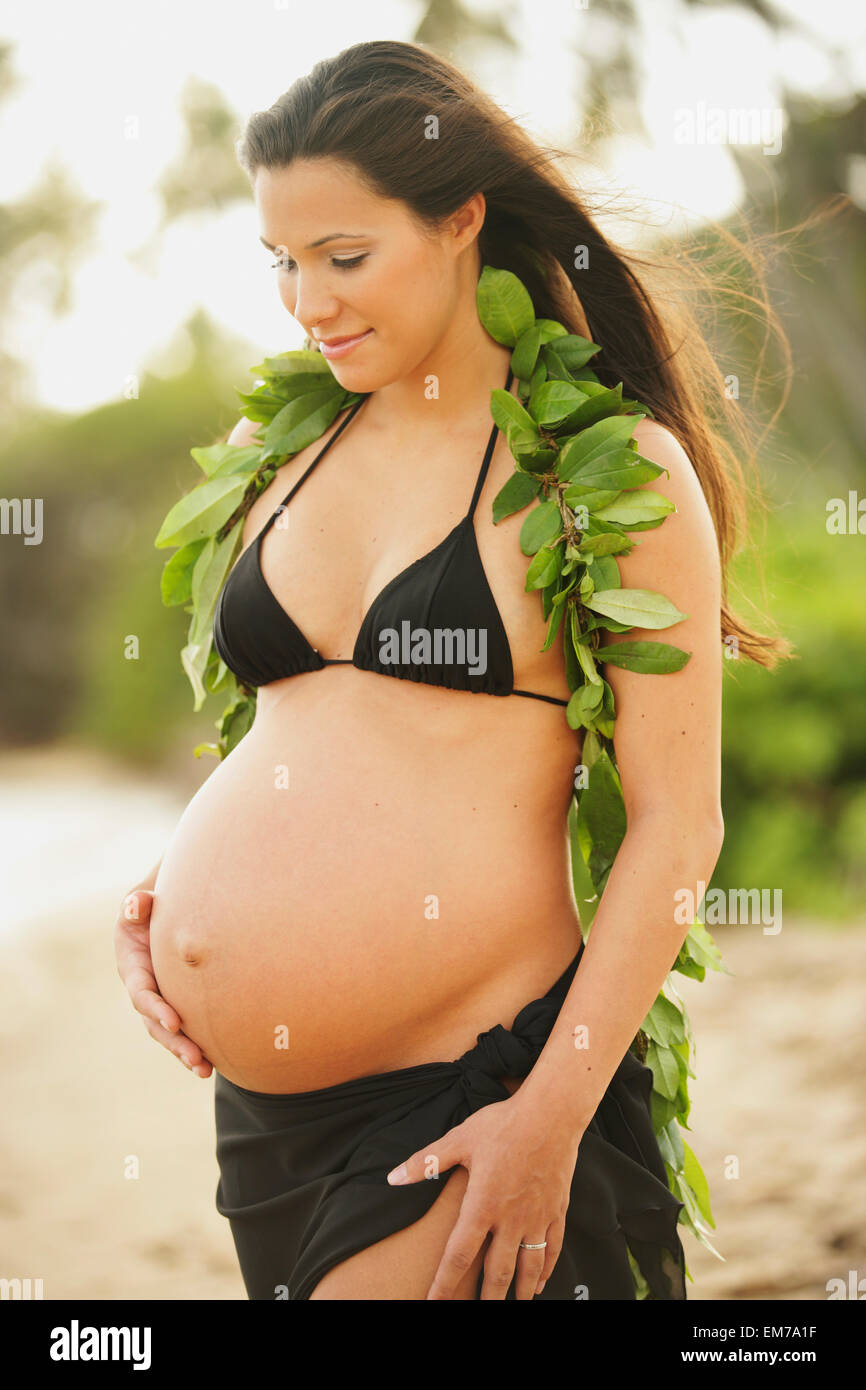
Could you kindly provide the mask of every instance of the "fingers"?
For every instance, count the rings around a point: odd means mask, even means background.
[[[192,1072],[203,1079],[210,1076],[213,1069],[212,1065],[203,1055],[200,1048],[182,1033],[170,1033],[151,1018],[145,1017],[144,1024],[151,1037],[169,1050]]]
[[[159,994],[148,943],[144,940],[131,938],[124,928],[127,923],[140,925],[149,919],[153,894],[145,890],[135,890],[124,899],[121,919],[118,924],[117,970],[136,1010],[171,1033],[177,1032],[181,1025],[180,1015]]]
[[[564,1220],[552,1223],[544,1234],[540,1234],[544,1219],[526,1222],[530,1234],[519,1234],[517,1229],[494,1231],[492,1242],[485,1258],[481,1299],[505,1299],[509,1287],[514,1279],[514,1298],[519,1301],[531,1301],[543,1288],[559,1257],[565,1225]],[[545,1247],[538,1249],[527,1247],[545,1242]]]
[[[535,1293],[540,1293],[552,1273],[561,1252],[565,1236],[566,1218],[564,1213],[561,1218],[551,1222],[545,1237],[548,1243],[547,1249],[543,1252],[545,1259],[538,1287]]]
[[[467,1209],[465,1195],[459,1216],[446,1245],[435,1276],[427,1295],[428,1300],[452,1300],[458,1286],[475,1260],[489,1232],[489,1220]]]
[[[129,969],[125,978],[125,984],[134,1008],[146,1018],[160,1025],[169,1033],[176,1033],[180,1028],[181,1023],[180,1016],[162,997],[155,988],[156,982],[152,972],[141,963]]]
[[[151,914],[153,894],[150,890],[138,889],[128,894],[121,905],[121,913],[126,921],[142,923],[148,920]]]
[[[155,982],[152,973],[139,964],[128,973],[126,983],[134,1007],[141,1014],[149,1035],[163,1045],[199,1076],[205,1079],[211,1075],[212,1065],[203,1054],[199,1046],[180,1031],[181,1018],[151,986]]]
[[[118,971],[134,1007],[141,1014],[149,1035],[170,1051],[190,1070],[204,1080],[212,1074],[213,1067],[198,1045],[181,1032],[181,1019],[178,1012],[159,994],[146,933],[139,937],[130,934],[129,928],[148,924],[150,918],[154,894],[151,890],[137,889],[127,895],[121,905],[116,934]]]
[[[463,1130],[461,1125],[457,1125],[433,1144],[415,1152],[407,1160],[390,1171],[386,1176],[390,1185],[404,1185],[414,1183],[424,1179],[437,1179],[461,1161],[462,1153],[461,1143]]]
[[[528,1236],[519,1237],[515,1253],[517,1276],[515,1284],[515,1299],[530,1301],[538,1291],[538,1288],[546,1261],[547,1247],[540,1249],[528,1249],[520,1246],[520,1239],[528,1240]],[[534,1235],[531,1242],[536,1244],[540,1240],[548,1240],[548,1235]]]

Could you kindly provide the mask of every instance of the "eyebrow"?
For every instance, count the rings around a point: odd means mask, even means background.
[[[313,249],[335,239],[354,239],[362,237],[368,234],[361,232],[352,233],[337,232],[328,234],[309,244],[305,249]],[[262,235],[258,238],[264,246],[270,251],[276,253],[278,247],[271,245]]]

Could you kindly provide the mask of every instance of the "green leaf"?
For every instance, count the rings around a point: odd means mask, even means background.
[[[250,368],[250,372],[260,376],[285,377],[303,377],[310,374],[316,381],[323,379],[333,381],[335,388],[340,386],[327,360],[320,352],[310,349],[295,349],[274,357],[265,358],[264,362]]]
[[[571,383],[561,380],[545,381],[529,399],[529,413],[538,424],[544,426],[552,426],[572,413],[579,404],[586,401],[586,394]]]
[[[660,993],[640,1027],[648,1036],[661,1045],[668,1046],[673,1043],[682,1043],[685,1039],[685,1032],[681,1011]]]
[[[530,379],[535,368],[541,344],[541,329],[534,325],[522,334],[515,347],[511,359],[511,368],[516,377],[526,380]]]
[[[583,683],[582,671],[575,650],[572,634],[572,624],[570,616],[563,626],[563,652],[568,688],[573,691]],[[567,604],[563,606],[568,609],[574,605]],[[587,761],[584,751],[584,762]]]
[[[633,671],[654,674],[663,674],[677,671],[683,668],[690,659],[691,653],[670,644],[638,641],[606,644],[599,648],[597,655],[598,660]]]
[[[691,957],[700,965],[725,973],[730,973],[723,965],[718,947],[703,923],[696,919],[691,926],[684,944],[689,950]]]
[[[222,659],[218,657],[216,652],[212,650],[211,657],[214,663],[212,675],[209,669],[205,672],[204,684],[211,693],[216,693],[223,689],[229,688],[234,679],[233,674]]]
[[[551,375],[570,375],[582,368],[597,353],[601,350],[600,346],[578,335],[566,333],[544,344],[542,353]]]
[[[671,1166],[677,1171],[683,1170],[685,1160],[684,1143],[679,1125],[674,1119],[667,1127],[667,1132],[670,1144],[673,1151],[674,1162]]]
[[[536,319],[535,324],[540,333],[542,343],[548,342],[555,338],[567,335],[567,329],[558,321],[542,318]]]
[[[567,820],[573,891],[578,911],[580,929],[584,942],[588,937],[592,920],[598,904],[598,895],[593,885],[578,842],[577,827],[578,812],[576,799],[573,795],[570,803]],[[584,744],[591,738],[591,734],[587,734]]]
[[[561,565],[562,552],[560,547],[551,548],[543,544],[535,554],[528,568],[525,586],[527,592],[548,586],[558,577]]]
[[[591,723],[595,715],[602,707],[604,691],[601,684],[587,683],[573,692],[566,708],[566,718],[569,725],[573,730]]]
[[[677,609],[667,598],[653,591],[623,588],[616,590],[597,590],[585,605],[595,611],[635,627],[659,629],[674,625],[688,616]]]
[[[566,498],[567,504],[577,511],[578,507],[584,507],[590,512],[596,512],[607,505],[621,495],[620,489],[600,489],[580,484],[572,484],[567,491]]]
[[[578,812],[578,837],[594,884],[601,895],[609,872],[626,830],[626,815],[618,776],[607,752],[601,749],[589,768],[588,785],[579,793]],[[586,745],[583,754],[584,764],[589,764]]]
[[[534,473],[546,473],[557,457],[556,450],[547,446],[540,437],[530,437],[527,431],[514,430],[507,436],[510,449],[520,469]]]
[[[305,393],[290,401],[272,420],[265,433],[261,460],[295,454],[319,438],[335,419],[342,406],[342,391],[336,391],[330,387]]]
[[[708,1183],[704,1173],[693,1151],[685,1141],[681,1140],[684,1155],[683,1170],[683,1175],[686,1181],[694,1192],[699,1210],[710,1226],[715,1229],[715,1222],[712,1215]]]
[[[524,434],[534,443],[540,442],[540,434],[535,421],[510,391],[499,388],[491,391],[490,402],[490,410],[497,427],[506,435],[511,445],[512,437],[519,437]]]
[[[637,523],[660,520],[676,509],[674,503],[662,494],[647,490],[638,489],[623,493],[613,502],[599,509],[596,514],[603,519],[627,525]]]
[[[479,318],[483,326],[493,339],[499,343],[514,348],[521,336],[535,326],[535,315],[530,295],[518,277],[509,271],[484,265],[476,288],[476,300]]]
[[[222,754],[218,743],[214,743],[203,742],[196,745],[193,750],[194,757],[199,758],[204,753],[212,754],[219,758]]]
[[[543,362],[539,360],[536,364],[528,384],[528,389],[522,397],[524,402],[530,397],[547,378],[547,373],[546,368]]]
[[[248,699],[244,699],[234,708],[223,722],[223,735],[227,753],[237,746],[249,730],[252,724],[255,710],[254,702]]]
[[[652,480],[665,470],[652,462],[643,460],[633,449],[622,447],[612,447],[607,453],[581,465],[572,478],[573,469],[568,464],[564,475],[561,464],[564,451],[560,455],[560,463],[557,470],[560,480],[579,484],[582,489],[586,487],[615,489],[636,488]],[[573,492],[569,487],[564,499],[572,506],[572,497],[579,503],[581,492]]]
[[[676,1100],[680,1082],[680,1069],[676,1052],[666,1046],[661,1047],[651,1038],[647,1051],[646,1064],[652,1070],[655,1089],[664,1097],[672,1101]]]
[[[696,1230],[699,1222],[702,1224],[700,1210],[694,1193],[682,1174],[677,1174],[671,1186],[675,1192],[684,1202],[688,1216],[693,1224]]]
[[[494,526],[506,517],[520,511],[536,498],[540,485],[536,479],[525,473],[516,471],[506,482],[494,499],[492,510]]]
[[[528,513],[522,524],[519,539],[520,547],[524,555],[533,555],[543,546],[554,540],[561,533],[562,523],[558,502],[554,499],[549,499],[540,503]]]
[[[180,548],[166,563],[162,571],[160,584],[162,601],[167,607],[190,602],[192,590],[192,577],[194,565],[206,543],[204,539],[200,539]]]
[[[567,432],[581,430],[606,417],[623,413],[625,404],[622,399],[622,383],[610,390],[597,383],[586,381],[581,383],[580,388],[586,398],[560,425]]]
[[[247,479],[229,476],[209,480],[200,484],[176,503],[165,518],[154,542],[155,547],[183,546],[193,541],[208,538],[221,528],[241,502],[247,487]]]
[[[674,1117],[658,1133],[657,1138],[662,1157],[673,1173],[678,1173],[682,1170],[684,1158],[683,1145],[679,1125]]]
[[[224,583],[242,541],[242,526],[239,522],[220,543],[213,537],[209,538],[196,562],[192,578],[192,598],[196,613],[190,636],[190,642],[194,644],[205,641],[206,633],[210,630],[218,594]]]
[[[196,712],[200,709],[206,697],[206,692],[203,682],[203,677],[210,652],[212,638],[209,634],[206,639],[195,643],[189,643],[181,650],[181,660],[183,668],[189,678],[194,694],[194,708]]]
[[[587,574],[592,578],[595,589],[614,589],[620,587],[620,579],[619,568],[614,558],[594,555],[587,569]]]
[[[580,548],[581,554],[596,556],[611,556],[616,554],[630,551],[634,544],[625,536],[620,536],[613,533],[600,533],[596,535],[585,534],[581,541]]]
[[[286,397],[283,393],[269,390],[267,386],[263,385],[254,392],[250,393],[241,392],[237,387],[236,392],[243,408],[243,414],[250,420],[259,424],[267,424],[282,407],[286,402]]]
[[[613,451],[626,448],[640,419],[645,417],[634,415],[615,415],[599,420],[563,442],[560,460],[559,476],[564,480],[574,478],[579,471],[583,472],[589,464],[597,461]]]
[[[673,1100],[661,1095],[654,1085],[650,1095],[651,1112],[653,1127],[657,1135],[676,1117],[676,1106]]]
[[[225,443],[219,443],[203,448],[190,448],[190,454],[208,477],[241,475],[247,477],[254,473],[259,466],[261,451],[260,446],[235,446]]]
[[[680,953],[672,969],[691,978],[701,981],[705,978],[706,970],[704,966],[698,964],[688,956],[684,955]]]

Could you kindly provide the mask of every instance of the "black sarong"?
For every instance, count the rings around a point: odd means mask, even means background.
[[[442,1190],[436,1178],[396,1187],[387,1183],[386,1174],[423,1146],[430,1145],[482,1106],[510,1097],[499,1076],[526,1076],[545,1045],[582,954],[583,946],[547,994],[523,1007],[510,1030],[498,1025],[478,1036],[476,1045],[454,1061],[431,1062],[295,1094],[252,1092],[215,1073],[216,1152],[220,1173],[215,1206],[229,1221],[248,1296],[252,1300],[307,1299],[319,1281],[335,1264],[423,1217]],[[682,1203],[671,1193],[650,1113],[651,1072],[630,1050],[623,1058],[579,1144],[562,1250],[539,1300],[635,1300],[635,1283],[627,1252],[631,1252],[654,1299],[685,1300],[685,1258],[677,1227]],[[514,1280],[505,1297],[514,1300]]]

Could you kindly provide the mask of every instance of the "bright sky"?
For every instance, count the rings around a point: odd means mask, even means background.
[[[269,105],[318,59],[364,39],[410,39],[424,9],[420,0],[331,0],[319,6],[302,0],[100,0],[6,0],[0,37],[14,44],[13,66],[21,85],[0,108],[0,201],[18,198],[36,182],[47,158],[61,162],[84,195],[103,201],[96,246],[75,274],[73,310],[61,319],[49,318],[23,276],[4,337],[8,349],[34,365],[37,395],[56,409],[78,411],[120,396],[129,373],[182,367],[182,353],[165,353],[180,323],[200,304],[225,328],[268,353],[300,346],[302,334],[279,301],[252,203],[180,220],[154,242],[160,211],[155,182],[183,148],[180,92],[192,74],[218,87],[242,120]],[[866,88],[866,44],[850,0],[776,0],[840,50],[837,63],[828,62],[807,35],[779,42],[741,8],[687,9],[677,0],[639,0],[635,39],[643,76],[640,103],[650,144],[624,130],[604,145],[600,174],[633,198],[653,200],[647,219],[660,225],[674,219],[724,215],[737,201],[741,189],[728,146],[709,137],[705,117],[711,108],[763,110],[769,123],[782,102],[779,75],[824,104],[844,100],[852,88]],[[588,9],[578,0],[466,0],[472,9],[503,19],[520,44],[514,57],[490,47],[461,59],[474,78],[541,140],[579,149],[574,111],[601,44],[617,41],[619,31],[594,13],[592,48],[585,43]],[[139,121],[138,139],[124,138],[131,117]]]

